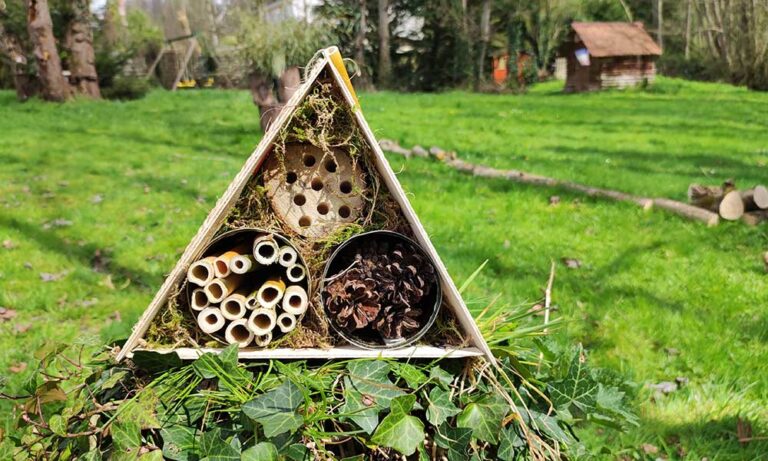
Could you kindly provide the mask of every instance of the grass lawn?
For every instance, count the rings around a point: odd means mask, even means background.
[[[588,199],[564,191],[472,178],[427,160],[392,157],[391,162],[453,276],[462,281],[487,258],[491,261],[470,290],[469,300],[476,309],[498,292],[508,305],[537,301],[553,260],[572,256],[584,264],[579,270],[558,264],[553,297],[567,325],[555,334],[560,341],[585,343],[595,363],[617,369],[635,381],[642,425],[625,433],[579,431],[591,449],[609,458],[661,457],[698,459],[768,459],[768,439],[739,444],[736,433],[738,418],[750,423],[754,437],[768,437],[768,280],[759,255],[768,245],[768,230],[729,222],[713,229],[658,211],[645,212],[632,205]],[[246,92],[218,91],[168,93],[158,91],[136,102],[16,103],[11,92],[0,92],[0,242],[9,241],[0,248],[0,305],[18,312],[16,318],[0,323],[0,372],[18,390],[28,372],[20,369],[47,340],[99,343],[126,335],[208,212],[259,139],[257,113]],[[683,198],[690,181],[717,183],[731,176],[743,185],[768,181],[768,96],[726,86],[663,79],[653,90],[562,96],[555,84],[540,85],[526,95],[416,94],[381,93],[362,95],[363,108],[377,135],[403,143],[457,149],[466,159],[642,194]],[[689,380],[679,391],[658,396],[648,385],[680,377]],[[548,206],[548,197],[556,193],[563,199],[559,206]],[[646,455],[641,444],[658,446],[659,454]],[[9,402],[0,402],[0,415],[8,414]]]

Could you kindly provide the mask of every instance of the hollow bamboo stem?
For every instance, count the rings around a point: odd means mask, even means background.
[[[230,260],[230,269],[232,273],[239,274],[243,274],[254,271],[260,267],[251,254],[240,254]]]
[[[226,321],[218,308],[209,307],[204,309],[199,313],[197,318],[198,324],[203,332],[208,334],[216,332],[220,330],[224,327]]]
[[[267,334],[271,334],[271,331],[276,327],[276,313],[274,309],[259,308],[254,310],[249,317],[247,324],[249,329],[257,336],[263,336]]]
[[[257,262],[262,265],[269,265],[273,263],[278,259],[279,251],[279,246],[271,235],[266,235],[255,239],[253,249],[253,254],[256,261]]]
[[[297,252],[292,248],[286,246],[281,248],[280,247],[278,260],[279,264],[287,268],[295,264],[298,258]]]
[[[308,298],[307,293],[301,286],[293,285],[287,288],[283,298],[282,307],[284,311],[297,317],[305,313],[308,306]]]
[[[295,316],[289,313],[285,312],[277,316],[277,325],[281,332],[287,333],[295,329],[297,321]]]
[[[279,303],[283,296],[285,291],[285,284],[279,276],[272,276],[259,288],[257,295],[257,300],[259,305],[265,308],[274,308]]]
[[[232,321],[227,327],[225,331],[225,339],[230,344],[236,344],[241,348],[246,347],[253,342],[254,336],[253,332],[250,331],[247,326],[247,320],[242,318]]]
[[[210,302],[206,293],[203,288],[197,288],[193,290],[191,298],[191,305],[192,309],[199,312],[206,308],[210,306]]]
[[[214,264],[216,260],[216,256],[209,256],[191,264],[187,272],[187,278],[190,283],[193,283],[199,286],[204,286],[214,279],[215,273]]]
[[[231,275],[225,278],[217,278],[206,285],[204,289],[211,303],[218,303],[222,301],[233,292],[237,289],[242,280],[243,276],[234,274],[236,275]]]
[[[246,304],[246,295],[245,297],[246,290],[239,290],[231,294],[221,302],[221,310],[224,317],[229,320],[236,320],[245,317],[247,311]]]
[[[286,274],[289,281],[293,283],[297,283],[303,280],[306,276],[306,270],[301,264],[295,264],[287,268]]]
[[[272,339],[272,333],[270,332],[263,335],[259,335],[255,336],[254,342],[257,346],[261,347],[265,347],[270,344],[270,343]]]

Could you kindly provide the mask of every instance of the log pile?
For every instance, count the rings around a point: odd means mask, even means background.
[[[297,250],[286,241],[273,234],[254,231],[258,237],[243,241],[242,233],[224,239],[206,252],[206,256],[190,265],[187,274],[187,280],[190,286],[189,303],[201,331],[220,341],[237,345],[242,348],[252,346],[265,347],[280,335],[293,330],[307,309],[309,301],[308,294],[307,269],[299,259]],[[223,246],[226,251],[215,251]]]
[[[718,213],[721,218],[728,220],[741,220],[750,225],[756,225],[768,218],[768,188],[762,185],[758,185],[750,189],[738,190],[733,180],[729,180],[718,186],[712,186],[696,184],[691,184],[688,189],[688,199],[691,204],[703,209]]]

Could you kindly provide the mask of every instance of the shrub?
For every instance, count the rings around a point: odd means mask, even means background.
[[[143,98],[151,89],[151,85],[146,79],[138,77],[130,77],[118,76],[113,79],[111,86],[102,89],[102,94],[106,99],[131,100]]]

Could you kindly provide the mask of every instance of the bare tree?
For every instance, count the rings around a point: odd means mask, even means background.
[[[68,82],[62,73],[62,67],[53,32],[53,26],[47,0],[27,0],[27,21],[29,37],[33,46],[33,50],[38,66],[38,73],[41,85],[41,93],[44,99],[52,101],[63,101],[69,98],[71,93]]]
[[[390,32],[389,28],[390,24],[388,0],[378,0],[378,25],[379,47],[378,78],[379,85],[386,88],[391,84],[391,73],[390,38]]]
[[[66,45],[70,55],[68,61],[71,74],[70,81],[76,92],[94,98],[101,98],[95,63],[95,55],[93,45],[93,35],[90,22],[89,0],[71,0],[72,16],[66,31]]]

